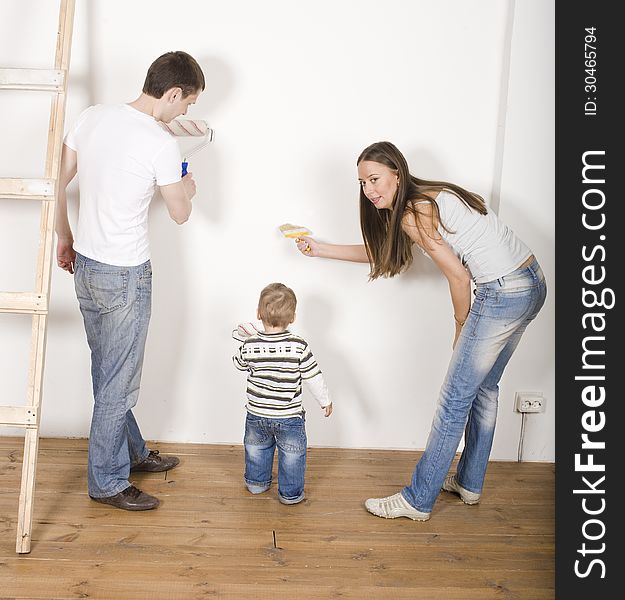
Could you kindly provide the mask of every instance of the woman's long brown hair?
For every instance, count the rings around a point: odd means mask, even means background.
[[[383,141],[372,144],[363,150],[357,161],[357,166],[363,161],[371,161],[380,163],[397,172],[399,179],[399,186],[391,209],[377,209],[365,195],[362,186],[360,190],[360,219],[361,229],[370,265],[369,279],[373,280],[379,277],[392,277],[407,269],[413,261],[412,246],[413,242],[402,228],[402,218],[406,212],[414,213],[417,226],[421,231],[425,230],[421,221],[423,217],[413,204],[418,201],[428,201],[431,207],[437,222],[447,231],[444,223],[440,223],[440,213],[436,201],[423,192],[447,190],[454,194],[471,209],[484,215],[488,212],[482,197],[452,183],[420,179],[410,174],[407,162],[401,152],[391,142]]]

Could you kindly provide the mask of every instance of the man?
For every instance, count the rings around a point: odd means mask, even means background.
[[[158,507],[158,499],[138,489],[128,481],[131,471],[164,471],[176,466],[180,459],[148,450],[132,412],[137,402],[151,307],[151,269],[148,239],[148,207],[158,186],[172,220],[181,225],[190,217],[196,186],[190,173],[181,178],[180,153],[175,139],[159,125],[186,113],[205,87],[204,75],[196,60],[183,51],[164,53],[149,68],[141,95],[129,104],[91,106],[83,112],[66,136],[62,156],[56,225],[58,266],[74,275],[75,287],[90,349],[94,405],[89,440],[88,465],[88,492],[93,500],[127,510],[146,510]],[[80,207],[75,240],[72,234],[67,214],[66,188],[77,173],[79,180]]]

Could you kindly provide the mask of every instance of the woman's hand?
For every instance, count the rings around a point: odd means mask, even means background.
[[[297,247],[300,252],[306,256],[314,257],[319,256],[319,246],[317,242],[312,238],[308,236],[303,236],[302,238],[298,238],[295,240]]]
[[[461,333],[462,332],[463,324],[459,324],[456,320],[455,327],[455,333],[453,342],[452,346],[452,350],[455,349],[456,344]]]

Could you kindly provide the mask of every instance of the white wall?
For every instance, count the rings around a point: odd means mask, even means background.
[[[518,442],[520,415],[509,412],[516,390],[543,391],[546,399],[545,413],[527,415],[523,453],[523,460],[555,460],[555,418],[556,414],[555,365],[555,266],[554,240],[555,220],[555,113],[555,54],[554,41],[555,17],[553,3],[542,0],[517,0],[515,4],[510,75],[503,150],[500,215],[533,249],[540,262],[548,282],[548,295],[546,303],[535,323],[528,328],[500,385],[502,402],[494,453],[507,456],[513,444]]]
[[[549,279],[553,283],[553,5],[543,1],[449,0],[439,2],[390,0],[383,6],[370,0],[318,1],[311,5],[280,0],[217,3],[189,0],[177,8],[165,1],[78,0],[67,111],[68,125],[90,103],[131,101],[138,95],[149,63],[163,52],[182,48],[199,59],[209,84],[188,117],[205,118],[217,133],[213,144],[189,161],[199,187],[191,220],[180,228],[170,221],[159,197],[153,204],[150,223],[154,277],[153,312],[137,416],[146,438],[179,442],[240,443],[243,432],[245,380],[230,364],[236,344],[229,335],[237,322],[253,319],[259,290],[270,281],[283,281],[296,291],[299,301],[295,330],[309,339],[335,399],[335,414],[327,420],[307,395],[309,442],[321,446],[423,449],[451,349],[453,322],[446,284],[439,272],[418,254],[410,272],[391,280],[367,282],[367,265],[304,258],[276,229],[286,221],[309,226],[319,239],[340,243],[360,242],[355,160],[366,144],[383,139],[393,141],[406,155],[415,175],[451,180],[488,196],[500,189],[499,212],[537,253]],[[45,377],[42,436],[87,436],[91,411],[89,356],[70,275],[54,270]],[[554,460],[553,293],[505,374],[493,459],[516,459],[521,416],[511,410],[515,390],[541,390],[547,395],[547,412],[528,419],[524,459]],[[0,95],[2,176],[40,176],[48,104],[18,91]],[[0,7],[0,21],[10,25],[0,40],[0,65],[48,67],[55,38],[37,34],[55,28],[55,5],[34,0],[5,0]],[[0,289],[15,290],[32,288],[38,220],[36,207],[0,202]],[[22,316],[0,315],[0,404],[23,403],[30,320]]]

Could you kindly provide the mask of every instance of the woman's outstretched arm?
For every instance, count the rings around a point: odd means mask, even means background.
[[[298,248],[304,256],[327,258],[355,262],[368,263],[369,261],[364,244],[350,245],[344,245],[321,243],[308,236],[304,236],[295,240]]]

